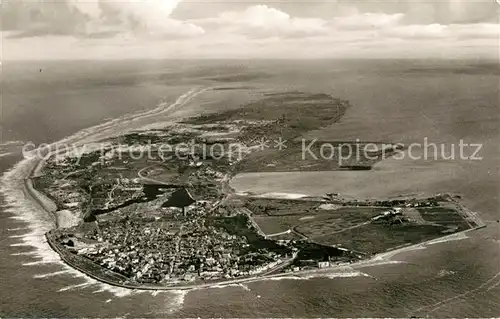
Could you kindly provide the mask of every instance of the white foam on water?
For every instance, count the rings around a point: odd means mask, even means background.
[[[27,227],[20,227],[16,228],[9,228],[6,230],[11,231],[29,230],[29,228]],[[3,207],[7,207],[7,205],[3,205]]]
[[[18,163],[10,170],[4,173],[0,181],[1,191],[7,204],[5,211],[14,214],[19,220],[28,224],[28,232],[19,236],[14,237],[20,242],[9,245],[12,247],[19,247],[24,246],[36,248],[35,250],[23,255],[31,255],[39,259],[31,263],[25,263],[25,265],[31,265],[60,262],[59,255],[52,250],[47,244],[44,234],[53,227],[52,219],[46,212],[42,211],[38,205],[27,197],[25,191],[24,179],[31,171],[36,163],[36,161],[27,159]]]
[[[147,316],[153,315],[160,318],[165,317],[165,314],[170,314],[174,313],[180,309],[181,309],[185,301],[185,298],[188,293],[188,290],[160,290],[156,291],[150,291],[151,296],[155,297],[155,301],[158,301],[162,296],[164,304],[163,303],[164,308],[160,306],[156,307],[156,310],[151,312],[147,313]],[[197,290],[196,288],[191,290]]]
[[[452,241],[462,240],[467,239],[469,238],[465,232],[462,232],[458,233],[435,239],[428,242],[424,243],[424,245],[431,245],[440,243],[444,243]]]
[[[14,220],[20,221],[24,221],[24,219],[22,217],[18,216],[10,216],[7,218]]]
[[[0,143],[0,158],[11,156],[18,156],[21,152],[22,147],[25,143],[21,141],[8,141],[4,143]]]
[[[241,283],[236,283],[226,284],[222,283],[220,284],[216,284],[202,287],[198,288],[193,288],[193,290],[213,289],[219,289],[231,287],[237,287],[247,291],[251,291],[251,289],[247,286]]]
[[[40,261],[36,261],[24,263],[21,265],[26,266],[35,266],[47,264],[59,264],[60,262],[60,260],[51,260],[53,261],[46,260],[42,260]]]
[[[251,291],[251,289],[247,286],[243,284],[239,284],[239,285],[243,290],[247,291]]]
[[[232,287],[239,287],[239,284],[234,283],[232,284],[226,284],[223,283],[219,284],[215,284],[203,287],[198,288],[194,288],[197,290],[208,289],[216,289]]]
[[[96,285],[100,285],[102,287],[101,288],[92,292],[93,294],[102,293],[110,293],[116,298],[121,298],[144,293],[148,292],[150,291],[144,290],[131,289],[119,287],[107,285],[105,285],[99,282],[96,282]],[[158,291],[152,291],[155,292],[160,292]]]
[[[421,250],[427,249],[424,244],[418,244],[411,246],[397,249],[383,253],[381,253],[370,259],[365,261],[358,262],[355,266],[364,265],[362,266],[378,265],[396,263],[404,263],[401,261],[395,261],[390,259],[397,255],[405,252]]]
[[[37,252],[35,251],[31,251],[29,252],[24,252],[16,253],[12,253],[11,256],[32,256],[37,254]]]
[[[16,215],[18,220],[28,223],[28,227],[16,228],[11,228],[11,230],[29,230],[24,234],[16,237],[20,242],[11,244],[12,247],[19,247],[23,246],[35,248],[33,251],[27,252],[14,253],[11,255],[22,256],[30,256],[36,259],[35,261],[22,263],[26,266],[36,266],[44,264],[56,264],[63,268],[64,272],[74,277],[85,281],[82,283],[63,288],[60,291],[70,290],[97,284],[105,291],[111,292],[119,297],[126,295],[127,289],[118,290],[114,287],[109,285],[103,284],[87,276],[62,262],[58,254],[50,248],[46,241],[45,234],[48,231],[54,226],[52,219],[45,211],[29,198],[25,192],[24,180],[29,174],[37,162],[32,159],[26,159],[16,164],[10,171],[5,172],[0,181],[1,186],[0,190],[4,197],[7,204],[5,211]],[[37,277],[43,278],[43,274]],[[58,271],[57,274],[63,273]]]
[[[385,265],[396,264],[403,264],[407,262],[403,261],[395,260],[391,260],[377,259],[379,260],[374,260],[368,261],[365,263],[361,262],[355,265],[353,265],[353,268],[357,268],[370,267]]]
[[[96,290],[92,292],[94,294],[106,292],[107,291],[103,288]]]
[[[189,291],[185,290],[169,290],[171,291],[166,291],[166,298],[168,309],[167,313],[173,313],[180,309],[183,305],[185,301],[185,298]]]
[[[329,273],[319,276],[330,279],[341,278],[360,277],[373,277],[365,273],[358,271],[352,271],[350,272],[349,272]],[[313,274],[313,275],[307,276],[305,277],[309,279],[312,278],[316,278],[317,276]]]
[[[13,239],[22,238],[26,235],[12,235],[7,238]]]
[[[72,285],[59,289],[58,292],[63,292],[76,289],[87,287],[91,285],[93,285],[93,283],[89,283],[88,282],[84,283]]]
[[[45,274],[34,275],[36,279],[47,278],[64,274],[68,274],[75,279],[83,280],[85,282],[66,286],[57,291],[62,292],[97,286],[100,288],[92,293],[111,293],[114,297],[121,298],[146,292],[138,290],[117,287],[102,283],[76,270],[60,260],[59,256],[46,242],[45,233],[54,227],[54,222],[51,216],[27,196],[24,183],[26,179],[37,164],[37,158],[25,158],[8,171],[4,173],[0,180],[0,191],[6,200],[5,211],[13,214],[12,219],[26,223],[27,227],[12,228],[8,231],[24,230],[29,232],[23,235],[12,237],[21,241],[10,246],[22,246],[33,247],[34,251],[11,254],[19,256],[31,256],[39,260],[23,263],[27,266],[34,266],[44,264],[56,264],[64,269]],[[50,150],[59,145],[76,144],[80,145],[101,139],[107,138],[119,132],[112,130],[121,125],[122,129],[127,124],[141,119],[175,110],[176,108],[185,104],[198,95],[204,92],[208,88],[195,88],[181,96],[172,104],[162,103],[155,109],[141,113],[129,114],[93,127],[82,130],[70,136],[52,144]],[[190,290],[170,290],[155,292],[155,296],[165,295],[165,304],[168,313],[172,313],[180,309],[184,303],[185,298]],[[247,290],[247,286],[237,285]],[[108,304],[113,298],[105,300]]]
[[[11,244],[8,246],[13,247],[31,247],[31,245],[27,243],[13,243],[15,244]]]
[[[10,156],[11,155],[15,155],[15,154],[11,152],[7,152],[5,153],[0,153],[0,158],[3,157]]]
[[[0,191],[6,200],[5,211],[13,214],[11,219],[28,223],[27,227],[10,228],[9,231],[25,230],[29,233],[13,237],[21,242],[10,245],[13,247],[24,246],[35,248],[35,251],[11,254],[19,256],[32,256],[39,260],[24,263],[23,265],[32,266],[51,263],[56,263],[65,270],[34,276],[38,278],[45,278],[62,274],[70,274],[73,278],[84,280],[84,283],[72,285],[62,288],[58,291],[65,291],[88,287],[94,285],[99,285],[100,289],[93,293],[108,292],[119,298],[142,292],[135,290],[117,287],[102,283],[78,271],[61,261],[59,256],[46,242],[45,233],[55,226],[51,216],[36,203],[29,199],[25,191],[25,180],[37,164],[37,160],[33,158],[25,158],[8,171],[3,174],[0,181]],[[153,110],[139,113],[129,114],[93,127],[87,128],[57,142],[51,144],[51,148],[63,144],[85,144],[97,139],[107,137],[104,135],[117,133],[112,131],[115,126],[122,125],[144,118],[171,111],[178,107],[183,105],[198,95],[207,90],[207,88],[195,88],[182,95],[172,104],[163,103]],[[172,304],[169,309],[175,311],[182,306],[187,291],[180,290],[178,291],[168,291]],[[0,147],[14,144],[23,145],[23,142],[11,141],[0,145]]]
[[[50,273],[34,275],[33,278],[40,279],[52,277],[62,275],[71,273],[67,270],[61,270],[63,271],[58,271]]]
[[[119,298],[131,296],[133,294],[134,290],[125,288],[117,287],[113,287],[112,289],[111,287],[111,292],[117,297]]]
[[[266,280],[278,280],[276,281],[283,280],[307,280],[315,278],[324,278],[333,279],[340,278],[363,277],[372,277],[365,273],[358,271],[349,271],[347,272],[319,272],[301,275],[297,274],[296,276],[292,274],[283,276],[276,277],[266,278]]]
[[[25,143],[23,141],[19,141],[11,140],[13,141],[9,141],[2,143],[0,143],[0,147],[11,146],[21,146]]]
[[[0,143],[0,157],[2,157],[11,155],[15,155],[19,152],[20,147],[24,145],[24,141],[6,141],[8,142]]]

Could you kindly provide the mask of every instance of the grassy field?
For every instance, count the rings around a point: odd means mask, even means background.
[[[316,214],[316,211],[321,203],[316,201],[293,200],[277,199],[254,198],[250,198],[245,200],[244,206],[250,210],[255,215],[274,216],[307,215],[312,214]]]
[[[367,221],[383,212],[384,208],[360,207],[338,207],[335,209],[323,209],[328,207],[324,202],[300,200],[260,199],[253,198],[247,199],[244,204],[253,214],[253,218],[265,234],[272,234],[282,232],[293,229],[309,237],[315,237],[330,232],[350,227]]]
[[[330,206],[324,202],[318,201],[249,198],[244,201],[243,205],[253,212],[253,218],[265,234],[276,234],[290,230],[294,233],[279,235],[286,239],[300,239],[298,234],[304,236],[308,241],[328,246],[340,245],[345,248],[364,253],[371,254],[383,252],[400,246],[419,243],[469,228],[468,224],[457,211],[449,207],[407,208],[400,210],[400,215],[373,222],[372,218],[388,212],[388,208],[382,207],[370,207]]]
[[[371,150],[375,149],[375,146],[379,147],[379,151],[365,151],[365,143],[358,143],[354,141],[341,142],[337,141],[301,140],[287,140],[285,146],[287,147],[282,149],[275,149],[277,141],[270,140],[270,149],[263,152],[253,153],[240,163],[238,167],[238,171],[243,172],[278,172],[301,171],[328,171],[360,169],[366,170],[370,170],[374,164],[396,152],[395,150],[386,150],[382,151],[382,145],[377,145],[373,144]]]
[[[469,228],[468,224],[461,215],[457,213],[454,209],[443,207],[428,207],[424,208],[418,208],[418,210],[424,220],[428,222],[435,223],[451,227],[458,227],[458,230],[464,230]]]
[[[272,141],[280,137],[286,140],[291,140],[309,131],[330,125],[336,122],[343,116],[350,105],[348,101],[338,99],[326,94],[318,94],[299,92],[285,92],[277,94],[267,94],[260,100],[247,103],[238,108],[216,113],[202,115],[187,119],[184,123],[197,125],[241,121],[245,122],[237,140],[246,144],[251,144],[260,139]],[[248,125],[252,122],[260,124],[256,125]]]
[[[447,230],[445,226],[431,225],[396,225],[388,227],[375,224],[366,225],[351,229],[316,238],[315,241],[325,245],[334,245],[339,244],[343,247],[370,254],[379,253],[407,244],[415,244],[446,235],[442,232]]]

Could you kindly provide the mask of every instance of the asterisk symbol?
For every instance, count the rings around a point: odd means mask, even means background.
[[[286,144],[287,140],[283,140],[280,136],[278,139],[279,140],[274,140],[274,147],[280,150],[280,151],[287,148]]]
[[[262,137],[257,145],[257,149],[258,148],[262,151],[266,149],[267,148],[269,148],[269,141],[267,140],[263,137]]]

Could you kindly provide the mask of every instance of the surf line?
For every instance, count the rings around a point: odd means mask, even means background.
[[[36,212],[52,214],[42,206],[38,205],[36,198],[26,195],[26,181],[34,173],[43,166],[43,160],[34,158],[24,158],[3,174],[0,180],[0,191],[5,197],[10,212],[18,216],[20,220],[28,223],[27,227],[10,228],[9,231],[15,231],[19,230],[32,231],[22,237],[41,239],[45,230],[49,227]],[[211,88],[205,87],[195,87],[177,98],[172,104],[161,103],[154,109],[137,114],[131,114],[91,127],[81,130],[58,141],[50,144],[44,149],[49,157],[52,153],[51,150],[64,143],[81,144],[92,142],[97,136],[106,134],[110,136],[100,136],[102,139],[113,136],[117,133],[110,130],[138,118],[142,119],[152,117],[157,114],[163,114],[176,111],[197,96]],[[45,263],[62,263],[66,268],[67,273],[76,277],[84,276],[86,283],[61,288],[60,291],[82,288],[96,284],[96,281],[56,258],[47,258],[46,252],[56,253],[45,241],[41,240],[23,240],[23,242],[10,246],[27,246],[34,247],[35,251],[17,254],[22,255],[31,255],[42,258],[42,260],[24,264],[28,266]],[[119,296],[115,291],[115,287],[99,282],[101,289],[111,292]],[[37,279],[62,274],[57,272],[46,275],[38,275]],[[20,210],[25,213],[19,214]],[[24,211],[21,207],[25,207]]]

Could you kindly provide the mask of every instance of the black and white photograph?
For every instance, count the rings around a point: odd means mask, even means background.
[[[489,0],[0,0],[0,318],[500,318],[500,1]]]

